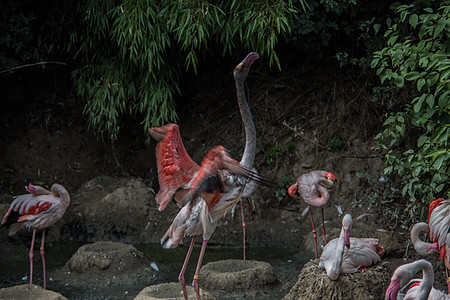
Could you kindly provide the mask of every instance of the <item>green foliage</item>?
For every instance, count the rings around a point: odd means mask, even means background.
[[[338,136],[334,136],[333,138],[329,140],[327,144],[327,148],[334,150],[335,152],[339,152],[341,151],[343,146],[343,142],[341,138]]]
[[[288,197],[288,195],[287,191],[288,187],[294,183],[295,183],[295,178],[291,175],[287,176],[283,176],[285,177],[281,178],[278,184],[280,188],[276,191],[275,190],[275,195],[279,202],[280,202]]]
[[[286,145],[280,145],[277,143],[271,148],[267,151],[266,152],[266,163],[269,165],[271,165],[276,158],[279,157],[280,157],[290,149],[294,147],[294,145],[293,141],[289,141]]]
[[[200,1],[196,0],[178,1],[131,0],[124,2],[107,0],[103,1],[86,1],[79,5],[77,11],[82,26],[81,30],[72,30],[66,48],[81,64],[72,74],[78,94],[88,101],[84,111],[88,118],[90,127],[114,140],[119,132],[121,116],[128,114],[141,118],[144,129],[176,120],[174,96],[180,93],[179,83],[183,70],[191,70],[196,72],[201,60],[209,53],[211,47],[219,48],[223,55],[254,51],[268,55],[270,65],[281,66],[275,50],[279,37],[290,32],[293,15],[299,12],[291,0],[263,1]]]
[[[386,166],[384,171],[386,175],[398,174],[403,182],[402,194],[409,197],[408,211],[413,211],[418,208],[418,201],[427,204],[439,195],[449,195],[450,169],[449,171],[450,154],[448,139],[450,132],[450,102],[449,98],[450,88],[450,39],[450,7],[447,0],[436,11],[429,7],[417,11],[413,5],[401,5],[396,9],[400,15],[398,23],[391,26],[385,33],[387,40],[387,46],[380,51],[375,52],[371,67],[378,67],[377,71],[382,83],[390,82],[401,88],[406,86],[416,90],[416,97],[405,106],[403,111],[392,113],[384,123],[385,130],[377,135],[378,148],[387,150],[385,157]],[[405,151],[399,146],[408,141],[415,141],[413,147]]]

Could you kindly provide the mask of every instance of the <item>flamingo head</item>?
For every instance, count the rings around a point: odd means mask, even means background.
[[[30,183],[27,183],[29,184],[25,186],[25,189],[30,193],[34,195],[36,195],[36,191],[34,186]]]
[[[297,183],[296,183],[292,185],[288,188],[288,195],[295,199],[300,199],[301,197],[299,192]]]
[[[433,242],[429,248],[425,250],[425,252],[430,253],[439,252],[439,246],[437,242],[434,242],[434,244]]]
[[[237,65],[235,69],[233,74],[236,80],[238,80],[243,81],[247,76],[250,68],[253,63],[256,59],[260,58],[260,54],[256,52],[250,52],[242,62]]]
[[[391,281],[391,282],[386,291],[385,295],[385,299],[388,300],[396,300],[398,295],[398,293],[401,287],[401,282],[400,284],[401,279],[399,278],[395,278],[397,279],[392,278]]]
[[[350,214],[346,214],[343,219],[342,222],[343,229],[344,233],[344,241],[345,245],[349,250],[350,248],[350,231],[353,223],[352,218]]]
[[[324,177],[328,180],[332,181],[334,183],[338,182],[337,181],[337,179],[335,175],[331,172],[326,172],[324,175]]]

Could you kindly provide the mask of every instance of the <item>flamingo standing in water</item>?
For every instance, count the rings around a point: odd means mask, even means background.
[[[385,296],[385,300],[397,300],[400,292],[402,297],[398,299],[408,300],[450,300],[450,296],[441,291],[438,290],[433,287],[434,279],[434,273],[431,263],[423,259],[414,262],[405,264],[398,267],[394,272],[391,278],[391,282],[386,291]],[[415,274],[421,270],[423,275],[422,279],[413,279]]]
[[[312,212],[310,206],[321,207],[322,217],[322,229],[325,246],[327,244],[324,220],[324,211],[323,206],[329,201],[329,192],[333,186],[337,181],[336,177],[333,173],[324,171],[312,171],[302,175],[298,178],[296,183],[292,185],[288,188],[288,194],[295,199],[299,199],[302,198],[308,205],[311,220],[313,236],[314,236],[315,254],[315,258],[318,259],[317,242],[317,235],[315,229]],[[306,214],[306,209],[305,211],[302,215]]]
[[[353,222],[350,214],[346,214],[343,219],[341,232],[339,238],[333,239],[326,245],[320,258],[319,267],[325,269],[328,277],[332,280],[337,280],[340,273],[353,273],[359,270],[364,271],[366,267],[370,266],[379,262],[381,258],[379,257],[384,254],[384,248],[378,245],[378,239],[372,238],[350,238],[350,232]]]
[[[245,98],[244,87],[244,81],[252,64],[259,56],[256,52],[252,52],[240,63],[236,67],[233,74],[236,82],[237,97],[246,136],[245,150],[240,163],[230,157],[226,149],[222,146],[216,146],[209,151],[199,166],[190,158],[182,142],[180,133],[177,125],[171,124],[156,128],[149,129],[150,134],[158,141],[156,152],[160,190],[156,196],[156,200],[159,205],[159,210],[164,209],[168,202],[173,198],[182,208],[161,240],[163,247],[167,249],[176,247],[181,243],[184,236],[192,236],[192,240],[182,268],[179,277],[185,300],[187,295],[184,275],[197,235],[203,234],[203,241],[192,285],[195,290],[197,299],[200,299],[198,283],[199,273],[207,243],[216,228],[218,220],[231,210],[241,198],[247,183],[252,179],[259,183],[270,185],[270,183],[251,171],[256,153],[256,132],[249,107]]]
[[[46,229],[62,218],[70,203],[70,197],[68,192],[61,184],[53,184],[50,191],[40,186],[35,186],[30,183],[24,188],[31,194],[26,194],[17,196],[11,205],[8,211],[2,219],[2,226],[9,228],[9,235],[12,236],[23,226],[29,228],[33,228],[33,232],[31,245],[29,253],[30,265],[30,284],[32,284],[33,270],[33,253],[36,231],[42,229],[42,236],[40,250],[43,266],[44,289],[46,289],[46,277],[45,258],[44,245]]]
[[[450,278],[449,274],[450,266],[450,199],[439,198],[430,203],[429,207],[429,211],[428,224],[430,232],[430,240],[434,243],[436,243],[437,248],[440,253],[440,258],[444,260],[445,265],[446,269],[446,279],[449,293],[450,291]]]

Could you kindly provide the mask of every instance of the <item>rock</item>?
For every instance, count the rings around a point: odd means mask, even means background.
[[[157,211],[154,197],[149,188],[141,181],[135,178],[116,178],[105,176],[100,176],[85,183],[72,197],[71,204],[62,221],[61,230],[64,238],[74,241],[91,242],[106,240],[128,243],[157,243],[169,226],[172,217],[168,218],[164,214]],[[165,224],[161,225],[163,219]]]
[[[238,296],[247,295],[264,290],[278,283],[276,273],[270,264],[265,262],[250,260],[245,261],[241,260],[221,260],[223,261],[210,262],[201,268],[199,282],[200,286],[209,291],[216,291],[221,294],[229,296],[234,295]]]
[[[19,285],[11,287],[5,288],[0,289],[0,300],[63,300],[67,300],[67,298],[56,292],[50,291],[51,290],[46,290],[36,285],[25,284],[23,285]]]
[[[88,244],[81,246],[65,265],[62,270],[54,275],[56,280],[65,281],[74,286],[90,285],[93,286],[107,286],[121,283],[126,281],[135,282],[149,278],[153,278],[156,271],[151,268],[150,263],[144,254],[131,245],[114,242],[97,242],[92,244]]]
[[[150,286],[143,289],[134,299],[135,300],[184,300],[181,284],[178,282],[173,282],[169,283],[166,283],[155,285]],[[211,295],[211,294],[200,288],[200,295],[202,300],[215,300],[216,298]],[[188,300],[196,300],[194,288],[187,283]]]

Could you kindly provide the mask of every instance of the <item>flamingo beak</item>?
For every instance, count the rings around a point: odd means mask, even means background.
[[[398,294],[400,287],[400,279],[398,279],[392,281],[386,291],[385,295],[385,299],[388,300],[392,300],[397,299]]]
[[[349,229],[344,229],[344,243],[347,248],[350,249],[350,233]]]

